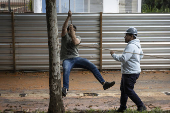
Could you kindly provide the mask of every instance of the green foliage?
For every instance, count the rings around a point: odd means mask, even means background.
[[[154,108],[156,109],[151,110],[152,113],[164,113],[163,110],[158,107]]]
[[[92,109],[91,108],[88,112],[88,113],[92,113],[96,111]]]
[[[142,13],[169,13],[170,11],[170,0],[143,0],[142,3]]]
[[[32,11],[33,11],[32,8],[32,0],[29,0],[28,7],[29,10]]]

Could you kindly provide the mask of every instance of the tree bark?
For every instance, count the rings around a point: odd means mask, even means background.
[[[57,16],[56,7],[56,0],[46,0],[46,19],[47,23],[48,39],[49,57],[49,82],[50,96],[50,100],[49,104],[48,113],[65,113],[65,111],[62,98],[61,86],[61,82],[60,65],[60,52],[59,47],[58,30]]]

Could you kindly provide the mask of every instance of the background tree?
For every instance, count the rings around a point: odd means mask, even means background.
[[[62,99],[61,86],[61,82],[60,65],[60,54],[59,47],[58,30],[57,16],[56,7],[56,0],[46,0],[46,19],[47,23],[48,39],[49,57],[49,79],[50,97],[50,101],[48,111],[48,113],[64,113],[65,111]]]
[[[170,0],[142,0],[142,13],[166,13],[170,12]]]

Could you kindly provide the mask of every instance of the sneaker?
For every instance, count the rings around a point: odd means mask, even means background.
[[[123,112],[127,109],[125,108],[119,107],[117,111],[115,112]]]
[[[115,84],[115,81],[111,82],[105,82],[103,86],[104,91],[105,90],[111,87]]]
[[[66,97],[67,93],[68,90],[64,87],[62,89],[62,97]]]
[[[146,106],[144,105],[140,107],[138,107],[137,111],[141,112],[145,110],[147,110]]]

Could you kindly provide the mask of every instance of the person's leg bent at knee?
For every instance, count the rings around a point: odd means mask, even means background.
[[[99,71],[93,63],[92,63],[88,60],[84,58],[78,57],[76,63],[75,62],[75,67],[85,68],[86,69],[91,71],[95,77],[103,86],[104,90],[105,90],[113,86],[115,84],[114,80],[113,82],[105,82],[105,81]]]

